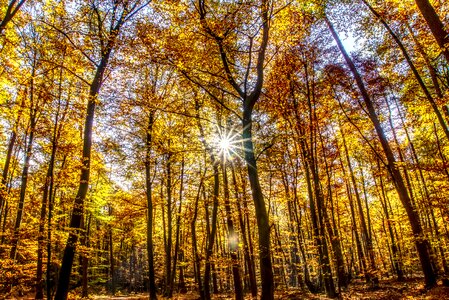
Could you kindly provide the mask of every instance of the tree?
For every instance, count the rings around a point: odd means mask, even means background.
[[[94,77],[89,87],[89,96],[84,127],[83,140],[83,166],[81,170],[80,181],[77,194],[75,198],[70,227],[75,230],[79,230],[83,216],[83,207],[89,186],[90,165],[92,142],[92,134],[95,109],[101,87],[103,82],[103,78],[112,52],[115,46],[117,38],[124,24],[147,4],[142,4],[138,1],[131,3],[114,3],[110,6],[101,3],[91,2],[92,23],[88,26],[96,24],[97,28],[91,28],[97,35],[99,46],[98,50],[100,54],[99,62],[93,64],[96,66]],[[67,299],[70,277],[78,236],[77,232],[71,231],[68,238],[64,253],[56,294],[56,299]]]
[[[237,92],[242,102],[242,134],[243,146],[245,150],[244,154],[256,212],[259,240],[260,266],[262,282],[262,299],[274,299],[273,271],[272,268],[270,245],[270,227],[269,220],[258,176],[257,163],[254,151],[254,143],[252,137],[252,116],[255,105],[259,99],[263,85],[265,54],[268,43],[269,35],[269,15],[270,7],[268,1],[262,0],[256,10],[260,10],[260,16],[262,32],[260,38],[260,46],[257,52],[255,81],[253,83],[249,81],[249,74],[253,67],[251,61],[253,54],[253,40],[260,34],[257,32],[248,35],[249,43],[248,54],[248,64],[244,73],[243,81],[239,84],[236,80],[237,74],[235,74],[231,68],[231,64],[230,57],[226,50],[226,37],[232,31],[226,31],[220,34],[214,31],[210,26],[208,18],[208,8],[205,1],[199,1],[197,7],[201,23],[205,33],[214,40],[218,49],[226,79],[236,93]],[[239,73],[238,77],[241,78]]]
[[[449,62],[449,33],[445,29],[444,25],[437,14],[435,10],[428,0],[415,0],[415,2],[428,25],[439,47],[448,64]]]
[[[0,34],[2,34],[6,27],[9,22],[10,22],[20,9],[22,5],[27,1],[25,0],[11,0],[8,5],[6,9],[5,13],[1,21],[0,22]]]
[[[351,59],[347,53],[335,30],[329,20],[325,18],[326,23],[336,43],[357,83],[359,89],[368,111],[369,116],[373,124],[387,159],[389,172],[401,201],[407,213],[408,217],[414,236],[416,248],[419,256],[427,287],[433,287],[436,283],[437,276],[432,267],[432,261],[430,255],[430,246],[428,241],[424,235],[418,214],[413,206],[412,201],[407,191],[402,175],[397,167],[396,160],[382,128],[373,104],[360,75]]]
[[[441,111],[440,111],[436,102],[430,93],[422,78],[419,74],[417,69],[411,59],[408,53],[403,44],[397,35],[393,31],[383,18],[380,15],[369,3],[364,0],[364,3],[370,10],[379,20],[384,26],[400,49],[418,83],[420,87],[424,93],[428,101],[431,105],[444,132],[449,140],[449,130],[443,117]]]

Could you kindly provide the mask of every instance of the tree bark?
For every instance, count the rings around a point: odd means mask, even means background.
[[[206,141],[205,136],[204,130],[200,121],[199,109],[200,109],[198,100],[196,100],[195,104],[197,125],[200,132],[201,140],[206,151],[209,154],[211,162],[212,162],[214,183],[213,190],[213,202],[211,224],[211,230],[207,230],[208,236],[207,244],[206,249],[205,266],[204,283],[203,290],[204,299],[208,300],[211,298],[210,293],[211,260],[216,235],[217,231],[217,218],[218,214],[219,194],[219,173],[218,162],[212,150]],[[206,205],[206,211],[208,208]],[[206,220],[209,220],[208,216]]]
[[[166,159],[166,183],[167,197],[166,201],[167,213],[167,223],[166,228],[164,227],[166,231],[166,242],[164,243],[165,247],[165,290],[164,295],[171,299],[173,292],[170,285],[171,281],[172,250],[172,246],[173,240],[172,236],[173,232],[173,217],[172,188],[172,169],[171,164],[172,152],[168,152]],[[170,139],[169,142],[170,145]]]
[[[248,76],[245,76],[242,89],[236,81],[233,75],[223,41],[223,37],[216,34],[213,31],[207,24],[206,19],[206,6],[204,0],[199,0],[199,6],[200,20],[206,33],[214,39],[218,47],[223,68],[228,82],[238,94],[243,103],[242,130],[242,135],[244,151],[244,156],[247,166],[247,170],[249,179],[256,213],[257,223],[259,234],[258,238],[259,246],[260,269],[262,288],[262,299],[266,300],[270,300],[274,299],[274,288],[270,244],[270,232],[269,219],[264,200],[262,190],[260,185],[256,159],[254,153],[254,145],[252,135],[252,115],[254,106],[258,100],[262,91],[265,55],[269,36],[269,1],[265,0],[261,0],[260,11],[261,26],[262,32],[260,46],[258,50],[255,68],[256,77],[255,84],[251,92],[247,91],[248,81]],[[251,67],[252,48],[249,54],[249,60],[250,64],[247,68],[247,73],[249,74]]]
[[[392,226],[392,221],[390,218],[390,214],[387,205],[387,197],[385,191],[385,189],[382,178],[382,173],[377,177],[379,177],[380,182],[381,194],[379,194],[379,198],[385,215],[388,231],[389,235],[390,235],[393,266],[393,268],[396,274],[398,281],[404,280],[404,275],[401,267],[401,263],[399,250],[396,241]],[[380,164],[379,160],[377,160],[377,167],[379,172],[381,171]],[[375,183],[377,186],[376,182]]]
[[[180,182],[179,197],[177,214],[176,221],[175,244],[173,263],[171,278],[170,286],[170,290],[174,290],[174,283],[176,275],[177,263],[179,257],[180,251],[180,230],[181,220],[182,202],[183,198],[184,180],[184,169],[185,161],[184,157],[182,158],[181,167]]]
[[[44,240],[45,223],[46,219],[47,205],[49,194],[51,195],[53,191],[49,189],[53,180],[55,159],[57,149],[56,140],[58,121],[58,115],[57,113],[54,129],[52,145],[51,155],[49,163],[45,180],[41,208],[39,223],[38,241],[37,262],[36,289],[35,299],[43,299],[43,290],[44,286],[43,275],[43,262]]]
[[[348,284],[348,277],[345,271],[345,267],[344,262],[340,239],[339,231],[336,226],[335,221],[331,224],[327,210],[323,208],[323,216],[325,224],[331,244],[331,245],[335,258],[337,272],[338,288],[338,292],[341,293],[341,288],[346,288]],[[327,162],[327,158],[322,135],[320,130],[319,135],[321,144],[325,163],[325,167],[327,178],[328,186],[327,184],[328,193],[328,197],[332,212],[334,211],[333,198],[333,193],[331,185],[331,170]]]
[[[3,32],[8,24],[16,14],[19,10],[21,6],[25,3],[26,0],[19,0],[21,1],[15,0],[11,0],[6,10],[5,14],[0,22],[0,35],[4,33]]]
[[[249,283],[250,288],[252,297],[257,297],[257,284],[255,270],[254,261],[252,255],[252,245],[250,240],[251,238],[246,235],[250,233],[249,220],[247,223],[248,208],[246,204],[246,195],[244,181],[242,178],[242,197],[239,197],[238,193],[237,178],[236,178],[234,166],[232,166],[232,176],[235,194],[237,201],[237,208],[239,217],[239,221],[242,238],[244,247],[244,255],[248,271]],[[241,200],[243,203],[243,209],[241,206]],[[242,209],[246,213],[242,215]],[[247,228],[249,232],[247,234]]]
[[[198,251],[197,239],[196,230],[196,224],[198,213],[198,202],[199,202],[204,183],[204,179],[206,174],[207,169],[205,168],[204,172],[201,175],[200,182],[198,188],[197,194],[195,198],[195,201],[193,215],[190,225],[191,226],[192,248],[192,256],[194,260],[194,269],[195,279],[198,285],[198,291],[200,295],[200,299],[205,300],[204,289],[202,285],[201,272],[201,260]]]
[[[224,201],[226,217],[226,221],[228,229],[228,245],[230,253],[234,286],[235,298],[237,300],[243,300],[244,297],[243,292],[240,273],[239,266],[238,253],[238,236],[235,231],[230,202],[229,188],[227,174],[227,169],[226,164],[225,157],[223,157],[222,166],[222,171],[224,191]]]
[[[26,193],[28,178],[29,169],[32,152],[35,131],[37,119],[37,103],[35,103],[34,94],[34,80],[36,61],[34,61],[33,66],[30,83],[30,119],[28,139],[26,146],[24,163],[22,171],[20,192],[18,208],[14,227],[14,231],[11,243],[10,258],[11,260],[15,260],[16,256],[17,248],[19,240],[20,228],[22,220],[23,215],[23,211]]]
[[[25,102],[26,94],[22,98],[22,99],[15,123],[12,130],[10,139],[8,143],[7,152],[3,169],[2,176],[0,183],[0,220],[2,220],[2,217],[5,211],[6,205],[6,197],[8,193],[7,188],[7,182],[9,173],[9,169],[14,148],[17,137],[17,132]]]
[[[81,266],[82,280],[81,278],[82,290],[82,298],[87,298],[88,296],[88,284],[89,280],[88,267],[89,260],[88,255],[84,254],[83,254],[80,259]],[[89,214],[88,218],[87,219],[87,226],[85,225],[84,218],[83,218],[82,222],[82,226],[81,226],[84,231],[82,234],[81,243],[83,246],[88,247],[90,246],[90,238],[89,240],[90,233],[90,229],[92,214]]]
[[[154,112],[150,112],[146,134],[145,178],[146,186],[147,210],[147,244],[149,285],[149,300],[156,300],[157,298],[155,279],[154,260],[153,232],[153,208],[152,189],[152,185],[153,181],[151,174],[151,158],[152,136],[154,120]]]
[[[43,299],[44,294],[43,265],[44,239],[45,231],[45,223],[50,218],[50,213],[51,199],[53,194],[54,180],[54,169],[56,158],[56,154],[58,150],[58,141],[60,136],[60,132],[67,112],[68,102],[65,106],[62,116],[60,116],[62,95],[62,84],[63,68],[61,68],[59,74],[58,101],[53,130],[51,145],[52,145],[50,158],[44,185],[42,203],[39,223],[38,244],[36,288],[36,299]],[[49,217],[46,218],[47,202],[49,207]],[[51,258],[47,256],[47,261],[51,261]],[[48,230],[50,230],[50,224],[48,221]],[[63,60],[65,56],[65,51],[63,54]],[[49,239],[46,243],[50,243]],[[50,264],[46,266],[49,268]]]
[[[412,200],[409,195],[400,171],[397,167],[396,160],[381,125],[373,104],[363,82],[362,78],[358,72],[352,60],[347,53],[335,30],[327,17],[325,20],[332,35],[349,68],[353,75],[368,110],[369,116],[374,126],[380,142],[387,159],[389,173],[395,185],[399,197],[403,206],[406,211],[412,230],[417,251],[420,259],[422,270],[424,274],[426,287],[431,288],[436,284],[437,275],[432,267],[432,260],[430,256],[430,246],[428,240],[426,239],[420,223],[418,214],[412,204]]]
[[[245,152],[244,156],[247,164],[247,168],[252,194],[253,200],[255,207],[257,219],[257,223],[259,234],[259,253],[262,287],[262,299],[270,300],[274,298],[274,290],[270,245],[270,230],[268,214],[265,205],[261,188],[259,181],[256,160],[254,154],[254,148],[252,140],[252,120],[251,116],[252,110],[244,109],[244,116],[242,125],[243,129],[243,141]]]
[[[449,33],[445,29],[444,25],[428,0],[415,0],[415,2],[428,25],[448,64],[449,62]]]
[[[365,1],[367,0],[362,0],[372,13],[376,16],[386,29],[400,49],[410,68],[414,76],[427,99],[431,106],[447,138],[449,139],[449,130],[441,112],[438,107],[435,100],[429,91],[413,62],[403,44],[399,38],[394,32],[391,28],[376,10]],[[423,0],[417,0],[418,2]]]
[[[107,67],[111,53],[114,47],[116,38],[125,20],[125,15],[122,15],[116,25],[111,28],[110,35],[105,47],[102,51],[101,59],[96,70],[94,78],[90,86],[84,127],[83,140],[83,154],[82,165],[78,190],[74,203],[70,224],[71,230],[64,251],[55,298],[59,300],[66,300],[68,295],[69,289],[70,277],[79,234],[79,231],[84,212],[84,202],[89,188],[90,166],[93,127],[95,110],[98,99],[99,92],[102,86],[104,73]]]
[[[347,146],[345,137],[342,131],[341,131],[344,149],[347,162],[349,170],[350,176],[353,186],[356,199],[361,228],[362,239],[368,255],[369,264],[369,268],[365,269],[365,277],[366,281],[372,283],[373,287],[378,288],[378,279],[376,275],[376,268],[374,258],[374,251],[372,241],[368,231],[363,210],[360,196],[351,162]]]

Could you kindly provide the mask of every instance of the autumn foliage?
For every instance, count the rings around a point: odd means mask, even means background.
[[[449,29],[449,4],[444,1],[250,1],[190,1],[98,0],[80,1],[0,0],[0,292],[0,298],[71,299],[101,294],[109,296],[137,293],[146,298],[171,297],[210,299],[222,294],[240,300],[250,297],[264,299],[297,299],[324,293],[328,297],[356,298],[370,292],[372,297],[398,299],[406,292],[409,297],[446,295],[449,282]]]

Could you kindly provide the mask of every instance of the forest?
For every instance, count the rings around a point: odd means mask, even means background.
[[[0,229],[0,299],[264,299],[445,299],[449,294],[449,1],[437,0],[0,0]]]

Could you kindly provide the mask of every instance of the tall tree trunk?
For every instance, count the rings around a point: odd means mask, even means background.
[[[94,117],[96,105],[101,87],[103,82],[104,73],[107,67],[111,53],[114,47],[116,38],[118,35],[127,15],[124,12],[115,25],[111,27],[108,39],[105,44],[104,49],[101,49],[101,59],[96,69],[94,78],[89,89],[89,95],[84,126],[83,140],[82,163],[80,178],[77,195],[76,195],[72,212],[70,224],[71,230],[64,251],[55,298],[59,300],[66,300],[68,295],[69,289],[70,277],[81,223],[84,213],[84,202],[89,188],[90,166]]]
[[[391,247],[393,266],[395,272],[397,277],[398,281],[404,280],[404,275],[401,266],[400,254],[399,252],[392,226],[392,219],[390,216],[389,210],[387,204],[388,199],[387,198],[381,172],[379,159],[377,162],[377,166],[379,174],[381,193],[379,193],[379,198],[385,215],[388,231],[390,237],[391,243]],[[375,182],[375,183],[377,187],[377,183]]]
[[[298,242],[296,237],[297,235],[296,230],[297,226],[295,226],[296,220],[295,216],[293,212],[295,208],[294,207],[294,200],[291,195],[289,185],[288,176],[286,170],[283,170],[282,175],[282,180],[284,187],[287,202],[288,220],[289,220],[288,224],[289,232],[290,251],[289,274],[289,286],[295,287],[298,286],[299,280],[299,274],[297,266],[300,262],[298,252]]]
[[[346,143],[346,139],[340,127],[340,129],[346,158],[349,170],[350,176],[353,186],[357,204],[358,212],[361,228],[362,239],[367,253],[370,266],[365,271],[365,278],[367,282],[370,282],[376,289],[378,286],[378,279],[376,275],[376,269],[374,257],[374,251],[372,241],[366,223],[361,201],[361,199],[354,173]]]
[[[58,148],[58,142],[63,122],[67,113],[68,103],[65,106],[62,116],[60,116],[62,92],[62,84],[63,68],[61,68],[59,74],[58,101],[54,124],[51,144],[52,146],[50,159],[44,184],[42,203],[39,224],[38,243],[36,288],[36,299],[43,299],[44,294],[43,265],[44,239],[45,231],[45,224],[49,217],[46,218],[47,202],[50,209],[50,202],[53,194],[54,176],[54,170],[56,155]],[[51,261],[51,258],[47,256],[47,261]],[[64,51],[62,60],[66,56]],[[49,221],[47,225],[50,226]],[[46,242],[50,244],[50,241]]]
[[[206,249],[204,283],[204,291],[205,299],[210,299],[210,290],[211,268],[211,258],[213,253],[213,249],[217,232],[218,201],[219,193],[219,172],[217,163],[214,163],[213,168],[214,185],[213,190],[213,202],[211,222],[211,228],[210,233],[208,237],[207,245]]]
[[[346,191],[348,198],[348,202],[350,207],[352,226],[352,231],[355,241],[360,269],[365,275],[367,267],[365,255],[363,251],[362,244],[360,240],[359,234],[358,227],[355,217],[355,212],[353,200],[350,185],[347,178],[346,172],[341,154],[339,150],[339,159],[344,181],[345,183]]]
[[[206,175],[207,168],[206,167],[201,175],[200,182],[198,188],[197,194],[195,198],[195,201],[193,215],[190,226],[191,226],[192,248],[192,256],[194,260],[194,268],[195,278],[197,282],[198,286],[198,291],[200,295],[200,299],[203,300],[205,299],[203,285],[202,287],[201,270],[201,260],[198,251],[197,239],[196,230],[196,222],[198,214],[198,203],[201,196],[201,192],[203,188],[205,175]]]
[[[252,244],[251,242],[249,222],[247,224],[248,208],[246,202],[246,187],[244,183],[245,182],[242,178],[242,195],[240,198],[238,193],[237,178],[236,178],[234,166],[232,166],[232,176],[235,194],[235,196],[237,203],[237,208],[239,217],[239,221],[242,238],[244,247],[244,255],[247,266],[248,271],[249,283],[250,288],[252,297],[257,297],[257,283],[256,278],[254,261],[252,255]],[[240,200],[243,202],[243,209],[241,206]],[[246,214],[242,215],[242,209]]]
[[[310,213],[312,224],[312,232],[315,243],[318,250],[320,269],[322,274],[324,275],[325,287],[326,293],[328,297],[336,297],[332,293],[332,288],[334,289],[333,292],[335,295],[335,287],[332,286],[330,282],[331,278],[331,273],[327,274],[330,267],[328,257],[326,259],[327,247],[322,230],[320,216],[322,214],[317,211],[321,208],[321,204],[317,203],[323,199],[319,193],[321,191],[316,191],[319,187],[316,181],[317,180],[314,167],[311,166],[313,161],[303,139],[300,143],[301,150],[303,158],[304,170],[306,178],[309,201]],[[310,291],[315,293],[316,287],[307,282],[306,283]],[[313,191],[315,188],[315,193]]]
[[[182,202],[183,198],[184,180],[184,169],[185,161],[184,157],[182,157],[181,168],[180,180],[180,184],[178,206],[176,222],[175,245],[172,272],[170,286],[170,290],[174,290],[174,283],[176,276],[177,263],[179,255],[180,247],[180,234],[181,220]]]
[[[17,137],[17,132],[25,102],[26,95],[24,95],[21,102],[15,123],[12,130],[7,149],[7,152],[3,169],[2,176],[0,183],[0,220],[2,220],[2,217],[5,210],[6,205],[7,185],[7,181],[9,173],[9,169],[11,161],[13,154],[14,147]]]
[[[88,271],[88,264],[89,260],[88,255],[83,254],[81,258],[82,280],[82,297],[87,299],[88,295],[88,278],[89,280]],[[91,224],[92,214],[90,213],[87,219],[87,226],[83,224],[85,231],[83,234],[81,244],[86,247],[90,247],[90,228]]]
[[[206,247],[205,267],[204,282],[204,298],[207,300],[211,299],[210,292],[211,261],[217,230],[217,218],[218,214],[219,194],[219,163],[216,158],[210,146],[206,142],[204,130],[200,121],[200,116],[199,112],[200,106],[198,100],[196,100],[195,103],[197,126],[199,128],[201,139],[203,145],[210,157],[211,163],[212,161],[214,183],[213,190],[213,202],[211,224],[211,229],[207,230],[208,236]],[[208,213],[208,208],[206,205],[206,210]],[[209,217],[207,215],[207,221],[209,221]],[[214,282],[214,288],[216,285]]]
[[[116,291],[115,272],[114,256],[113,241],[113,232],[112,227],[109,223],[108,226],[108,239],[107,241],[109,253],[109,272],[108,276],[110,281],[111,287],[111,292],[114,297]],[[109,216],[112,217],[113,211],[112,207],[109,203]]]
[[[145,161],[145,177],[146,187],[147,209],[147,250],[148,258],[149,292],[149,300],[156,300],[157,298],[155,279],[154,260],[153,232],[153,210],[152,189],[152,185],[154,176],[151,176],[151,156],[152,138],[154,119],[154,112],[152,111],[149,115],[147,131],[146,132],[146,138]]]
[[[215,33],[208,25],[206,19],[207,11],[207,7],[204,0],[200,0],[198,7],[201,24],[206,32],[217,44],[222,65],[227,81],[238,94],[242,104],[242,137],[244,150],[244,156],[246,163],[256,215],[258,232],[260,273],[261,274],[262,292],[261,297],[265,300],[270,300],[274,299],[274,287],[270,245],[270,231],[269,218],[260,184],[257,163],[254,153],[254,146],[252,134],[252,117],[253,109],[261,94],[264,80],[265,56],[269,38],[269,23],[270,3],[266,0],[261,0],[260,5],[261,37],[256,59],[255,66],[252,65],[252,38],[249,54],[249,63],[246,71],[248,75],[244,77],[244,82],[240,86],[236,81],[231,68],[223,37]],[[249,85],[248,78],[251,70],[255,70],[255,83],[251,92],[247,89]]]
[[[227,158],[223,157],[222,167],[222,171],[224,192],[224,201],[227,227],[228,231],[228,245],[230,253],[234,286],[235,298],[237,300],[243,300],[244,297],[243,292],[240,273],[239,267],[238,250],[238,236],[235,231],[233,222],[232,215],[230,200],[228,180],[227,175],[226,159]]]
[[[28,139],[26,146],[24,163],[22,171],[21,180],[21,184],[19,200],[18,208],[15,222],[14,229],[13,237],[11,242],[10,259],[15,260],[19,240],[20,228],[22,220],[27,186],[28,180],[28,176],[33,144],[36,125],[37,119],[37,103],[35,103],[34,94],[34,82],[35,68],[36,60],[33,63],[32,77],[30,81],[30,119]]]
[[[447,32],[444,25],[428,0],[415,0],[415,2],[427,23],[429,27],[448,64],[449,62],[449,32]]]
[[[339,231],[335,223],[335,219],[333,218],[333,223],[331,224],[329,216],[326,209],[323,209],[323,216],[325,224],[331,244],[331,245],[335,258],[337,272],[338,288],[338,292],[341,293],[341,288],[347,287],[348,283],[348,277],[345,271],[345,268],[339,233]],[[331,208],[332,213],[334,211],[333,198],[333,193],[331,183],[331,170],[328,165],[326,153],[324,145],[323,137],[320,130],[319,135],[325,164],[325,168],[327,179],[328,198]]]
[[[254,205],[256,212],[257,223],[259,234],[259,253],[262,287],[262,299],[266,300],[270,300],[274,299],[274,293],[273,274],[271,258],[270,243],[270,230],[269,219],[259,180],[256,159],[254,155],[254,147],[252,139],[252,109],[246,108],[244,110],[244,116],[242,125],[243,129],[243,133],[242,137],[245,151],[244,152]]]
[[[173,232],[173,217],[172,184],[172,169],[171,164],[172,152],[168,152],[166,159],[166,188],[167,194],[166,198],[167,216],[166,238],[165,249],[165,290],[164,295],[171,299],[173,292],[170,285],[171,281],[172,250],[172,246],[173,240],[172,236]]]
[[[443,97],[443,93],[439,82],[437,72],[435,68],[432,64],[431,60],[428,54],[425,52],[423,47],[421,43],[416,36],[414,31],[411,27],[409,23],[406,23],[407,28],[414,42],[415,42],[417,51],[418,51],[424,60],[427,68],[429,72],[432,82],[436,96],[441,99]],[[443,106],[445,107],[444,111],[447,112],[447,105]],[[448,117],[446,114],[446,118]]]
[[[379,139],[387,159],[389,172],[403,206],[407,213],[414,237],[415,243],[420,260],[423,273],[425,277],[425,283],[428,288],[433,287],[436,283],[437,276],[432,267],[432,260],[430,256],[430,246],[428,240],[426,239],[420,223],[418,214],[412,204],[412,200],[409,195],[400,171],[397,166],[396,160],[383,130],[372,102],[363,82],[362,78],[358,72],[352,60],[347,53],[334,28],[326,17],[326,22],[336,43],[355,79],[369,113],[369,116],[374,126]]]
[[[44,185],[43,195],[39,222],[38,243],[37,264],[36,287],[36,292],[35,299],[43,299],[43,290],[44,286],[43,273],[43,263],[44,241],[45,227],[47,207],[47,203],[49,195],[51,195],[53,191],[49,189],[50,185],[53,180],[54,167],[57,148],[55,137],[56,139],[56,134],[57,120],[55,126],[54,138],[52,144],[52,148],[51,155],[47,172]]]
[[[309,154],[310,163],[309,168],[311,168],[312,177],[313,181],[315,198],[315,204],[312,198],[311,201],[311,212],[312,218],[315,217],[318,228],[318,230],[315,230],[317,236],[316,236],[320,259],[320,263],[324,280],[324,284],[327,297],[332,298],[337,297],[330,264],[329,253],[325,235],[324,217],[323,216],[325,207],[324,206],[324,197],[321,189],[321,185],[319,179],[318,168],[314,153],[316,152],[312,150]],[[315,208],[312,208],[312,204],[314,204]],[[313,212],[315,209],[315,213]]]
[[[58,185],[54,186],[54,175],[50,181],[49,190],[52,193],[49,193],[48,203],[47,226],[47,242],[46,246],[47,258],[46,283],[46,289],[47,299],[51,300],[53,295],[54,290],[56,283],[57,273],[57,265],[52,262],[52,223],[54,200],[56,197],[56,193],[58,189]],[[61,163],[60,170],[63,170],[66,161],[67,155],[64,155]]]
[[[425,95],[428,101],[431,105],[433,110],[436,115],[441,127],[443,130],[447,138],[449,139],[449,129],[433,97],[429,91],[408,53],[404,46],[402,42],[387,23],[373,7],[368,4],[366,0],[362,0],[372,13],[376,16],[386,29],[400,49],[420,87]],[[417,0],[416,2],[423,2],[427,0]]]

